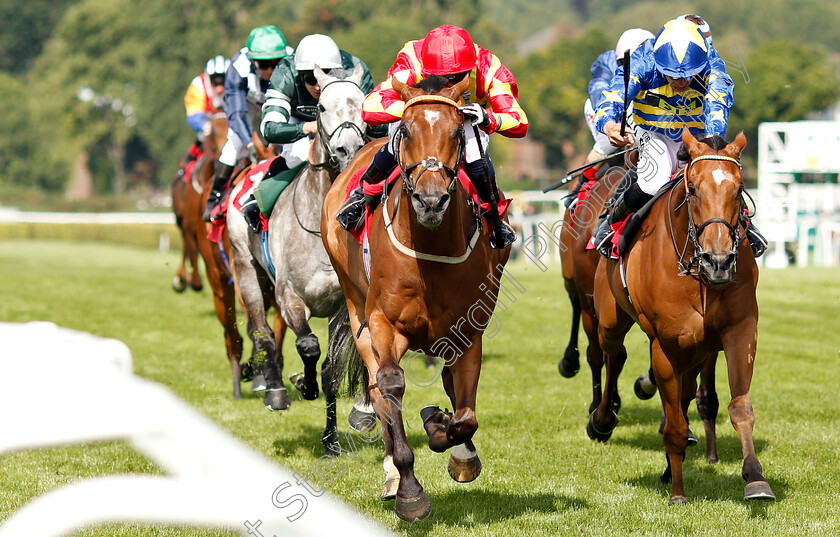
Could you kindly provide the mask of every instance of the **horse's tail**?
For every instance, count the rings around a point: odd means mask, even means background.
[[[368,379],[368,373],[360,354],[357,349],[351,330],[349,319],[349,314],[346,304],[343,304],[339,311],[329,318],[329,347],[328,352],[331,359],[332,377],[335,382],[339,382],[346,377],[348,393],[355,396],[361,388],[365,396],[365,403],[369,403],[369,394],[367,389]]]

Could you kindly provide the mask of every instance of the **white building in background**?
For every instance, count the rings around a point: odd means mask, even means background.
[[[783,267],[788,265],[788,252],[794,255],[798,266],[816,265],[833,266],[840,264],[840,185],[837,178],[840,173],[840,121],[825,121],[810,120],[793,122],[770,122],[760,124],[758,134],[758,189],[756,223],[772,245],[762,260],[767,267]]]

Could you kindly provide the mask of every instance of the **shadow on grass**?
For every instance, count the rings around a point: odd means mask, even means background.
[[[476,488],[455,490],[429,494],[433,512],[426,519],[412,523],[400,522],[400,527],[410,535],[427,535],[433,530],[439,533],[440,525],[456,526],[460,528],[479,528],[486,529],[487,525],[517,518],[529,512],[544,514],[584,509],[589,506],[584,499],[549,493],[527,493],[494,491]],[[394,501],[383,502],[383,508],[393,509]]]
[[[750,509],[750,515],[755,518],[767,518],[767,507],[770,502],[766,500],[744,500],[744,489],[746,484],[739,472],[733,473],[721,473],[716,465],[707,464],[704,459],[698,461],[686,459],[683,468],[683,476],[685,492],[689,502],[702,500],[712,502],[726,501],[731,503],[746,504]],[[647,473],[627,481],[632,485],[653,490],[660,494],[666,504],[670,497],[671,485],[659,485],[659,473]],[[788,482],[775,478],[768,478],[768,482],[778,500],[784,500],[788,487]],[[665,471],[666,463],[663,455],[662,462],[662,470]]]

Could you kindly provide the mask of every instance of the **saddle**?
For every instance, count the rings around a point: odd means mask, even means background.
[[[666,184],[662,186],[646,204],[636,212],[630,213],[623,219],[612,226],[615,233],[613,236],[613,249],[612,254],[616,257],[623,257],[629,249],[630,243],[634,236],[641,226],[641,224],[650,212],[653,205],[658,199],[681,183],[683,172],[679,171]]]

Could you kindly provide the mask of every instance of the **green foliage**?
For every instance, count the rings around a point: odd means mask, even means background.
[[[583,117],[583,104],[587,98],[588,84],[591,77],[590,66],[597,56],[606,50],[614,48],[612,41],[604,32],[594,28],[577,39],[561,39],[547,48],[531,55],[523,61],[516,64],[514,72],[520,89],[520,101],[529,118],[529,138],[546,144],[547,159],[550,166],[563,166],[570,155],[562,146],[570,140],[580,141],[577,146],[591,145],[591,137]]]
[[[827,66],[825,54],[817,49],[788,40],[766,41],[756,46],[745,63],[749,77],[749,83],[745,84],[738,74],[732,73],[736,82],[735,103],[731,112],[729,126],[730,136],[743,129],[749,140],[757,140],[757,125],[764,121],[791,121],[801,119],[814,109],[819,109],[832,104],[840,97],[840,89],[835,73]]]
[[[0,4],[0,70],[7,70],[17,73],[25,73],[29,68],[31,63],[42,51],[44,44],[68,7],[80,0],[30,0],[23,2],[4,0]]]

